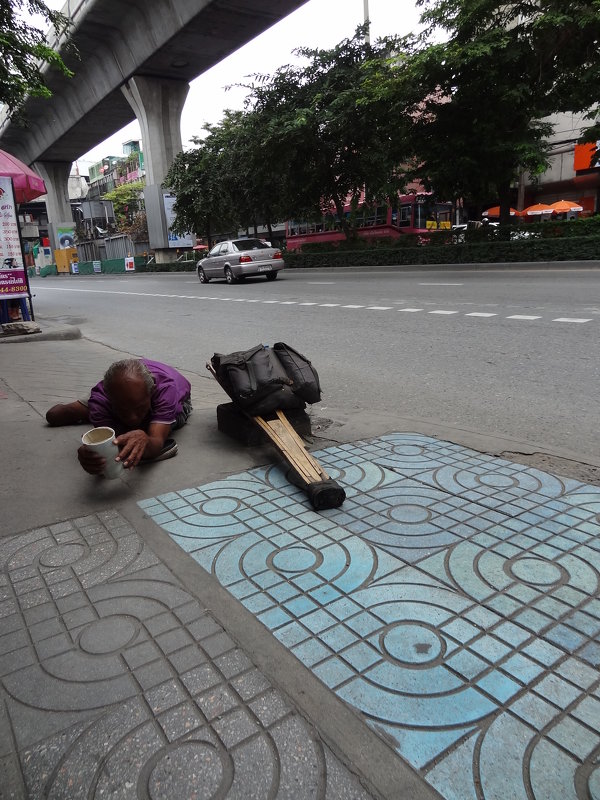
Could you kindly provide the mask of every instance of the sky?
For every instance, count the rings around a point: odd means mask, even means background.
[[[191,136],[202,135],[202,127],[205,122],[219,123],[225,109],[241,110],[247,91],[240,89],[226,90],[226,87],[244,81],[246,76],[253,73],[271,74],[280,66],[294,62],[293,50],[298,47],[329,48],[353,34],[357,26],[364,22],[364,0],[310,0],[303,6],[192,82],[182,115],[181,126],[183,148],[189,149]],[[385,35],[405,35],[417,29],[420,12],[415,6],[414,0],[368,0],[372,41]],[[122,143],[141,137],[139,124],[136,120],[80,158],[77,163],[80,174],[87,174],[90,166],[106,156],[122,156]],[[62,8],[65,0],[46,0],[51,8]]]

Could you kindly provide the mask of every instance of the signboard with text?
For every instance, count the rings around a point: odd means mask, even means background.
[[[163,193],[163,198],[167,229],[168,233],[168,244],[169,248],[192,248],[195,243],[195,237],[190,233],[182,235],[176,234],[170,229],[175,219],[175,214],[173,209],[176,199],[176,195],[169,193]]]
[[[125,270],[128,271],[134,271],[135,269],[135,261],[133,257],[126,257],[125,260]]]
[[[0,299],[28,297],[27,279],[23,262],[18,222],[11,179],[6,177],[0,177]]]

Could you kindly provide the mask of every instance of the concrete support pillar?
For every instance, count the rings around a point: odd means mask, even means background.
[[[144,192],[150,244],[155,253],[158,262],[170,260],[168,232],[163,199],[163,183],[165,176],[175,157],[182,149],[180,122],[183,108],[189,89],[189,84],[183,81],[135,76],[122,87],[122,91],[135,113],[141,127],[146,175],[146,187]]]
[[[73,228],[74,224],[68,194],[68,180],[72,166],[72,162],[34,162],[33,169],[43,178],[47,189],[46,206],[49,223],[49,231],[52,250],[58,249],[62,246],[58,239],[57,228]]]

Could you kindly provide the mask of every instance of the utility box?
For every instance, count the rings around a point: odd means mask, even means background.
[[[71,272],[71,264],[78,261],[77,248],[73,247],[55,250],[54,253],[55,261],[58,273],[67,273]]]

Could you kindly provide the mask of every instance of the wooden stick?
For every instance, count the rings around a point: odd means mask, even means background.
[[[285,415],[280,409],[276,411],[277,420],[266,420],[260,416],[253,416],[240,409],[247,417],[251,419],[264,431],[286,460],[304,481],[309,484],[329,479],[328,475],[315,458],[307,451],[305,446],[298,434]],[[211,363],[207,362],[206,367],[213,377],[225,391],[229,394],[218,379],[215,369]],[[229,395],[234,402],[235,404],[235,399]]]
[[[319,475],[321,480],[328,480],[329,476],[317,460],[306,449],[303,442],[300,439],[297,433],[285,415],[281,410],[277,410],[277,416],[282,423],[288,430],[291,436],[298,439],[299,443],[303,450],[307,459],[311,462],[312,465]]]

